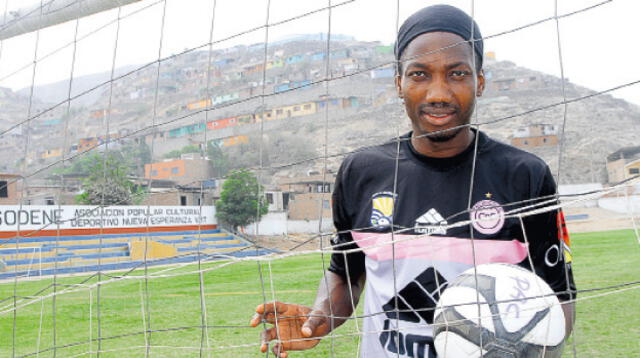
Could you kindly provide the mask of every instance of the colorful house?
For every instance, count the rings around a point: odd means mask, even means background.
[[[304,55],[300,54],[298,55],[293,55],[286,58],[285,63],[288,65],[302,62],[304,59]]]
[[[63,149],[61,148],[55,148],[51,149],[48,149],[42,152],[41,157],[43,159],[53,158],[60,157],[63,155]]]
[[[211,178],[213,174],[209,159],[204,159],[198,156],[185,156],[181,159],[166,160],[162,162],[158,162],[145,165],[145,179],[164,179],[173,180],[180,185],[191,184],[197,181]]]
[[[215,106],[229,102],[240,98],[239,92],[234,92],[234,93],[217,96],[211,98],[211,99],[213,106]]]
[[[198,124],[189,125],[173,129],[169,131],[169,138],[173,138],[200,133],[205,131],[206,127],[206,123],[196,123]]]
[[[323,52],[315,52],[317,53],[313,53],[310,58],[312,62],[313,61],[319,61],[324,60],[325,56],[325,53]]]
[[[84,152],[93,149],[93,148],[98,146],[100,143],[99,139],[95,137],[89,137],[87,138],[83,138],[79,139],[78,146],[77,150],[80,152]]]
[[[249,140],[247,136],[242,135],[240,136],[234,136],[223,138],[222,143],[223,146],[232,146],[241,144],[245,144],[249,143]]]
[[[316,103],[312,102],[308,102],[304,103],[296,104],[286,106],[278,107],[266,113],[266,120],[278,119],[282,119],[302,116],[314,114],[316,113],[317,109]]]
[[[337,50],[331,51],[331,58],[332,60],[337,59],[343,59],[349,57],[349,50],[347,49],[341,49]]]
[[[282,68],[284,65],[284,61],[280,59],[276,59],[278,60],[271,60],[267,62],[266,69],[268,70],[274,68]]]
[[[223,129],[229,127],[235,126],[239,123],[237,123],[237,118],[235,117],[230,117],[228,118],[224,118],[207,122],[207,130],[216,130]]]
[[[262,72],[265,68],[265,65],[262,63],[258,63],[256,64],[248,65],[243,68],[244,75],[248,75],[250,74]]]
[[[209,99],[205,99],[187,104],[187,109],[190,110],[195,110],[202,109],[206,108],[211,105],[211,100]]]
[[[301,81],[292,81],[274,86],[274,93],[279,93],[289,91],[287,90],[298,89],[309,88],[311,84],[311,80],[303,80]]]
[[[94,110],[90,112],[90,118],[95,119],[99,119],[103,118],[107,115],[108,111],[107,109],[102,109],[98,110]]]

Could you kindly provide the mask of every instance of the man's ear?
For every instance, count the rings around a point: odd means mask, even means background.
[[[395,76],[395,82],[397,93],[399,98],[403,99],[402,87],[401,82],[401,77],[399,74]]]
[[[481,69],[477,74],[477,80],[476,97],[481,97],[485,88],[485,80],[484,71]]]

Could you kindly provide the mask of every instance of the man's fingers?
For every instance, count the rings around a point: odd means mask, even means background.
[[[309,309],[302,309],[297,305],[275,301],[259,305],[256,308],[256,314],[251,318],[250,324],[254,327],[258,325],[263,320],[268,323],[275,324],[276,320],[281,320],[296,319],[303,315]]]
[[[261,338],[261,347],[260,349],[263,353],[267,351],[268,346],[268,342],[269,342],[277,337],[277,333],[275,327],[272,327],[261,332],[260,336]]]
[[[288,310],[289,304],[277,301],[273,301],[267,303],[258,305],[256,308],[256,313],[261,314],[270,313],[274,313],[274,312],[278,314],[284,313]]]
[[[252,327],[256,327],[262,320],[262,315],[257,313],[251,318],[250,324]]]
[[[288,356],[288,354],[284,349],[280,343],[273,345],[272,350],[273,353],[276,357],[281,358],[287,358]]]

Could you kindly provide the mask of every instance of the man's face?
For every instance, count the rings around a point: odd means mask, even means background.
[[[444,131],[427,137],[431,142],[446,142],[455,138],[464,128],[447,131],[444,130],[469,123],[475,104],[476,96],[480,96],[484,87],[484,77],[482,73],[477,73],[474,66],[474,55],[470,45],[459,36],[448,32],[433,32],[420,35],[411,41],[402,55],[402,72],[396,78],[396,84],[399,96],[404,99],[406,111],[411,120],[415,137],[434,132]]]

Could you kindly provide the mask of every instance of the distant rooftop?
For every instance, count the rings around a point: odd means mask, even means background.
[[[640,156],[640,146],[632,146],[630,147],[624,147],[618,150],[607,156],[607,160],[610,161],[614,161],[623,158],[629,159],[633,159],[636,157]]]

